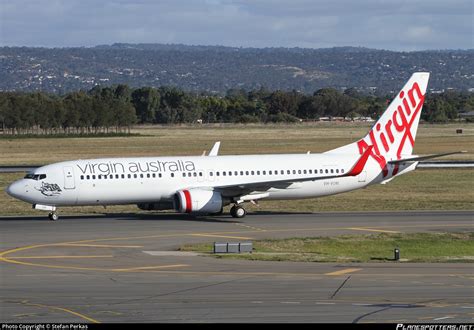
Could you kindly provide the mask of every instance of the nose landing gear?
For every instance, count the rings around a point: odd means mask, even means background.
[[[57,221],[59,218],[58,214],[55,212],[50,212],[48,216],[49,220],[53,221]]]

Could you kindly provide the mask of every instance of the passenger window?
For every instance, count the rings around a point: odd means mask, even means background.
[[[220,172],[216,172],[216,176],[220,176]]]
[[[251,175],[254,175],[255,172],[253,171],[251,171]]]
[[[82,174],[80,177],[81,180],[84,180],[84,176]]]
[[[98,175],[98,179],[102,179],[102,176],[100,175]]]
[[[156,174],[154,173],[152,173],[152,177],[155,178],[156,178]]]
[[[287,174],[291,174],[291,171],[289,170],[287,170]]]
[[[262,174],[265,175],[266,175],[266,171],[263,171]]]
[[[296,174],[296,170],[293,170],[293,174]]]
[[[213,172],[208,173],[211,175],[209,176],[213,176]]]
[[[244,175],[244,171],[240,171],[240,175],[243,176]]]
[[[341,173],[344,173],[344,169],[341,169]]]
[[[158,177],[159,176],[160,179],[162,177],[162,173],[159,173]]]
[[[186,177],[186,173],[184,171],[182,174],[183,177]]]
[[[270,175],[272,175],[272,171],[270,169],[269,174]]]
[[[298,170],[298,174],[301,174],[301,170]]]
[[[174,173],[171,173],[171,177],[175,178],[174,177]]]
[[[312,174],[312,169],[310,169],[309,172],[309,174]]]
[[[130,179],[131,178],[131,174],[128,174],[128,178]]]
[[[307,170],[303,170],[303,174],[307,174]]]
[[[238,176],[238,171],[234,171],[234,175],[237,176]]]
[[[202,177],[203,175],[203,173],[201,172],[199,172],[199,176]]]
[[[282,176],[284,174],[284,170],[281,170],[280,173]]]
[[[40,179],[45,179],[46,178],[46,174],[41,174],[40,177]]]
[[[92,179],[95,180],[96,178],[96,176],[94,175],[92,175]]]
[[[334,173],[334,170],[332,169],[330,170],[331,174]]]
[[[226,176],[226,172],[224,170],[222,174],[224,175],[222,176]]]
[[[121,174],[121,178],[124,179],[125,177],[125,175],[123,174]]]
[[[119,175],[117,173],[115,176],[116,179],[119,179]]]
[[[228,174],[230,176],[232,176],[232,171],[229,171]]]
[[[325,171],[326,175],[328,173],[328,169],[326,169]]]
[[[150,173],[147,173],[147,178],[150,178]]]
[[[197,172],[193,172],[193,176],[196,177],[197,177]]]
[[[88,181],[90,178],[90,176],[88,175],[86,177]]]
[[[336,173],[339,173],[339,169],[336,169]]]
[[[322,174],[323,173],[323,169],[320,169],[320,173]]]
[[[248,175],[249,175],[249,171],[246,171],[245,174]]]

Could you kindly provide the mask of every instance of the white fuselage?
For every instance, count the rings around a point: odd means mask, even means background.
[[[43,166],[34,171],[36,178],[27,178],[16,181],[8,189],[9,194],[28,203],[57,206],[130,204],[171,201],[175,193],[181,189],[204,188],[212,189],[217,186],[231,186],[256,182],[270,182],[287,179],[335,175],[348,171],[357,159],[357,155],[299,154],[281,154],[277,155],[205,156],[118,158],[111,158],[69,161]],[[278,183],[266,191],[269,195],[264,199],[293,199],[317,197],[345,192],[364,187],[371,183],[381,182],[380,169],[375,162],[369,160],[362,173],[356,176],[290,183]]]

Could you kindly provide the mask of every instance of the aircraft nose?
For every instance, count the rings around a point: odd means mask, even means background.
[[[19,181],[16,181],[14,182],[8,186],[6,190],[7,194],[15,198],[20,198],[21,196],[25,191],[25,185]]]

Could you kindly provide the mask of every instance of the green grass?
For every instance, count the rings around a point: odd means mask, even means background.
[[[215,256],[221,258],[233,258],[249,260],[274,261],[321,262],[384,262],[393,261],[395,248],[399,248],[401,261],[408,262],[474,262],[474,232],[464,232],[462,233],[415,233],[364,235],[349,235],[334,237],[321,237],[293,238],[278,240],[260,240],[254,242],[254,252],[250,254],[230,254],[226,255],[220,254]],[[183,245],[180,250],[185,251],[195,251],[203,253],[212,253],[212,244]]]

